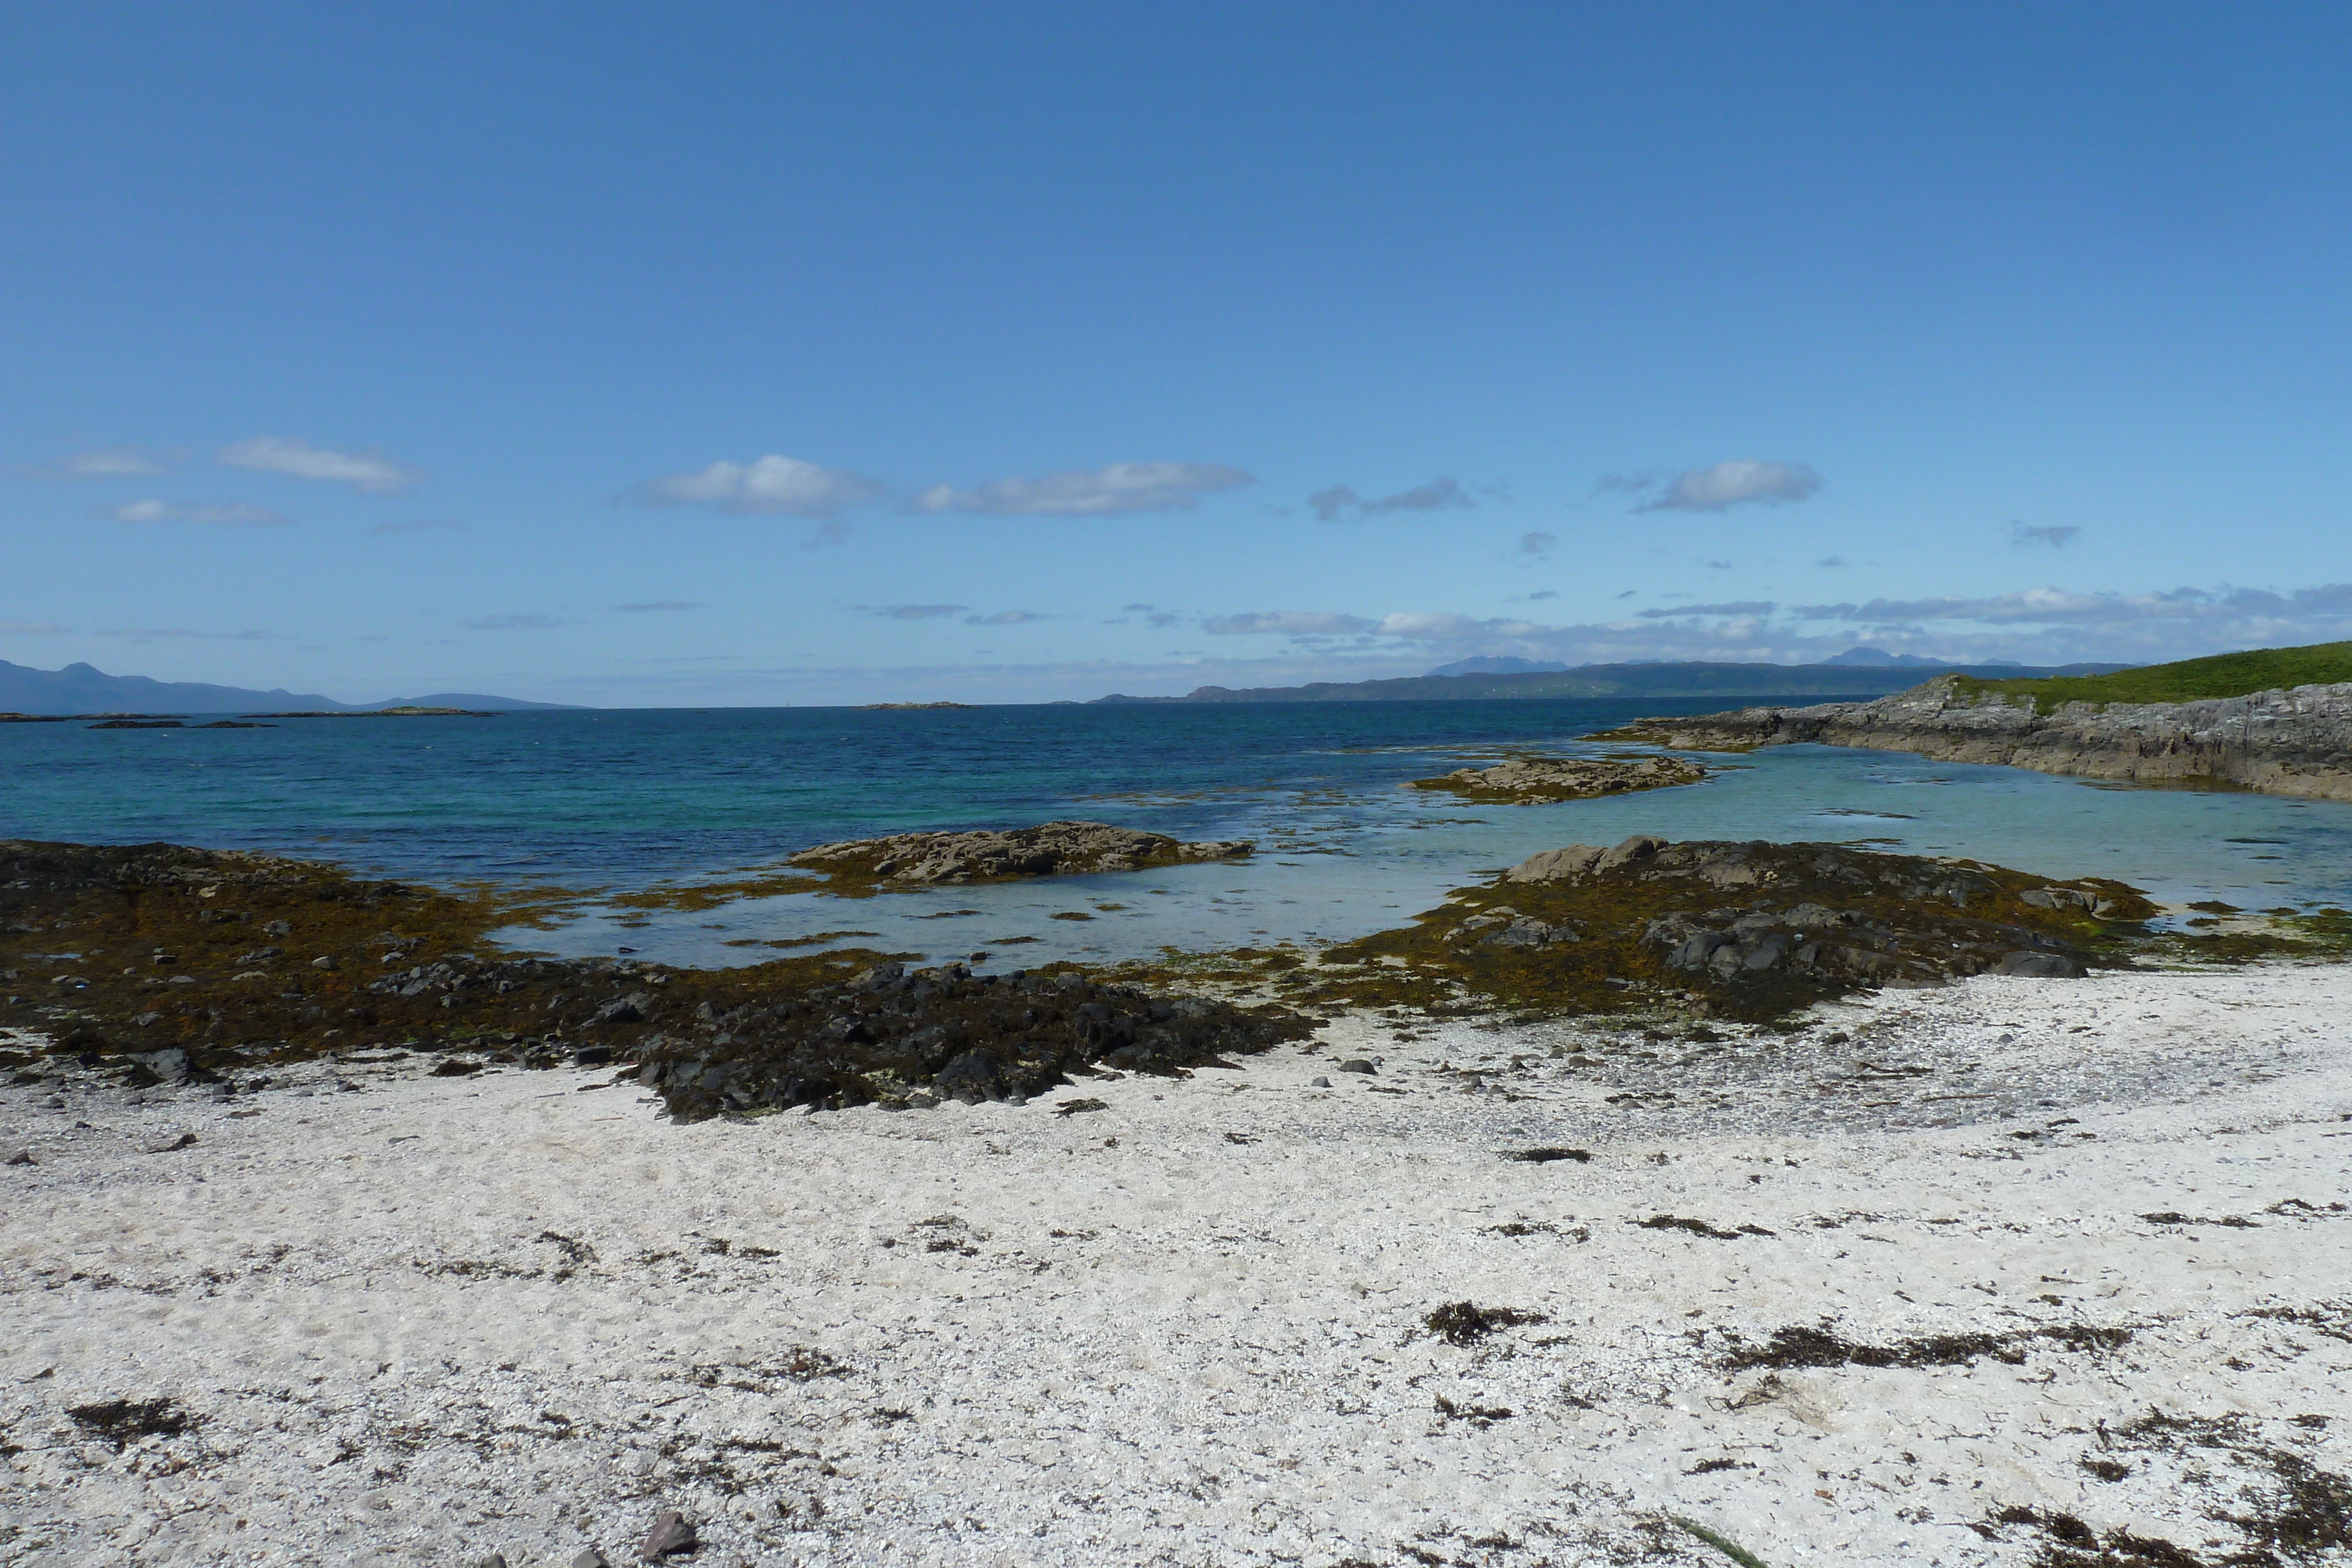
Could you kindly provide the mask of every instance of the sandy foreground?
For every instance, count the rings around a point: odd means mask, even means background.
[[[695,1522],[702,1563],[1494,1564],[1728,1561],[1666,1516],[1704,1523],[1774,1564],[2166,1562],[2341,1562],[2352,1420],[2352,967],[2042,981],[1990,977],[1828,1009],[1806,1034],[1692,1040],[1556,1026],[1334,1024],[1322,1041],[1179,1081],[1128,1077],[1056,1092],[1106,1106],[1062,1116],[1048,1103],[671,1125],[629,1084],[569,1070],[429,1079],[409,1061],[340,1066],[255,1094],[0,1092],[0,1554],[11,1564],[568,1562],[592,1545],[625,1563],[664,1510]],[[1433,1310],[1465,1301],[1541,1317],[1446,1337],[1425,1326]],[[106,1402],[129,1401],[178,1431],[107,1433]],[[1535,1146],[1589,1151],[1590,1160],[1507,1158]],[[2127,1556],[2158,1538],[2192,1557]]]

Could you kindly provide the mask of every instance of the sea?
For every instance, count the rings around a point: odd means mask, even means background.
[[[628,952],[666,962],[714,967],[851,946],[1014,967],[1058,958],[1098,963],[1289,942],[1311,946],[1402,924],[1444,895],[1541,849],[1648,832],[1666,837],[1838,841],[1985,861],[2054,877],[2112,876],[2177,906],[2210,899],[2253,910],[2352,904],[2352,806],[2213,788],[2140,787],[1847,748],[1790,747],[1715,759],[1725,771],[1697,786],[1541,806],[1475,806],[1408,782],[1516,753],[1575,756],[1619,750],[1581,738],[1638,716],[1720,707],[1646,698],[1461,702],[993,706],[955,709],[740,708],[509,712],[492,717],[286,718],[267,728],[94,730],[79,722],[0,725],[0,836],[90,842],[163,841],[319,858],[372,876],[577,894],[559,925],[502,934],[511,946],[567,956]],[[1059,818],[1108,821],[1188,838],[1251,839],[1258,852],[1246,861],[847,899],[811,887],[688,910],[634,910],[608,903],[614,894],[736,877],[821,842],[918,830],[1022,826]]]

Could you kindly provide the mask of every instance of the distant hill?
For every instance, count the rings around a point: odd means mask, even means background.
[[[1298,686],[1236,689],[1208,685],[1180,697],[1137,697],[1116,693],[1095,700],[1106,704],[1162,703],[1472,700],[1680,695],[1732,699],[1773,697],[1864,698],[1885,695],[1916,684],[1921,667],[1818,664],[1806,665],[1686,662],[1599,664],[1530,673],[1440,674],[1347,683],[1314,683]],[[1993,664],[1929,666],[2000,679],[2105,674],[2132,666],[2086,664],[2051,668]]]
[[[1874,647],[1860,646],[1820,662],[1823,665],[1945,670],[1958,667],[1948,662],[1912,654],[1894,654]],[[1993,660],[1968,667],[2021,669],[2025,667],[2014,661]]]
[[[1432,676],[1443,676],[1480,674],[1516,674],[1565,672],[1572,667],[1558,662],[1535,661],[1509,655],[1481,655],[1455,661],[1427,672]]]
[[[352,711],[398,705],[509,710],[561,708],[570,706],[472,694],[436,694],[370,704],[348,704],[316,694],[298,694],[280,688],[265,691],[198,683],[163,682],[142,676],[108,674],[82,662],[52,672],[0,662],[0,712],[47,715],[91,713],[233,713],[256,710],[288,711]]]

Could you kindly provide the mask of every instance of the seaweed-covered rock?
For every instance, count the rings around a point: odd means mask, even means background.
[[[1410,781],[1413,788],[1453,792],[1477,803],[1539,804],[1698,783],[1709,777],[1711,770],[1697,762],[1664,756],[1596,758],[1515,758],[1486,768],[1462,768],[1440,777]]]
[[[1196,998],[1154,996],[1135,988],[1096,983],[1071,973],[976,976],[960,963],[908,971],[891,964],[872,967],[848,981],[697,1021],[693,1038],[663,1037],[646,1041],[638,1075],[681,1120],[793,1105],[834,1108],[873,1103],[894,1106],[1028,1098],[1090,1068],[1171,1074],[1232,1053],[1253,1053],[1312,1031],[1307,1020],[1280,1009],[1250,1010]]]
[[[820,845],[792,856],[791,864],[830,873],[839,882],[918,886],[1129,870],[1196,862],[1241,858],[1255,852],[1250,841],[1182,841],[1165,835],[1075,820],[1004,831],[988,831],[918,832]]]
[[[1862,988],[1932,987],[1974,973],[2064,978],[2125,961],[2108,927],[2147,920],[2156,907],[2124,883],[2095,880],[2062,883],[1968,861],[1888,854],[1839,844],[1669,841],[1639,834],[1611,847],[1573,844],[1527,858],[1484,888],[1465,889],[1408,928],[1335,949],[1334,957],[1392,958],[1452,976],[1480,993],[1516,1003],[1604,1009],[1677,993],[1706,1012],[1762,1019]]]

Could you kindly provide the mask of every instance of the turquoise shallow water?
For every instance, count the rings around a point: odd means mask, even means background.
[[[683,963],[753,962],[772,949],[741,945],[857,930],[856,943],[946,956],[989,949],[1002,964],[1349,936],[1393,924],[1475,875],[1546,847],[1651,831],[1670,837],[1881,840],[1891,849],[1965,855],[2057,876],[2114,875],[2176,902],[2213,896],[2251,907],[2352,903],[2352,807],[2225,791],[2128,788],[1874,752],[1794,747],[1753,754],[1708,784],[1612,800],[1536,807],[1475,807],[1401,786],[1503,747],[1580,751],[1576,737],[1673,706],[1634,701],[995,707],[907,713],[804,708],[507,714],[492,719],[286,720],[277,729],[97,731],[68,724],[0,726],[0,834],[101,842],[156,840],[308,855],[391,876],[614,887],[730,873],[829,840],[929,827],[1013,826],[1060,817],[1102,819],[1188,837],[1256,838],[1261,853],[1250,862],[853,900],[799,894],[621,925],[606,912],[528,944],[564,953],[635,951]]]

